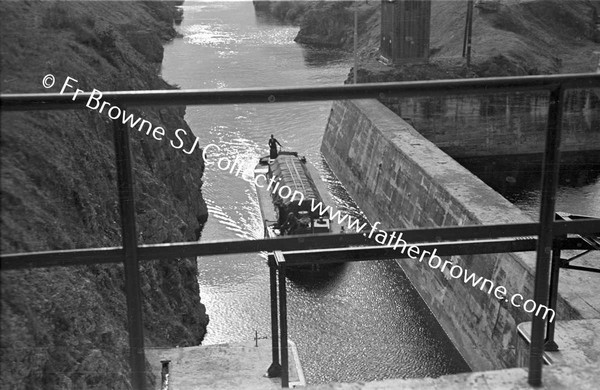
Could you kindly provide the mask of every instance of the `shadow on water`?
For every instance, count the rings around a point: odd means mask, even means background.
[[[341,50],[330,48],[318,48],[302,44],[302,50],[305,66],[309,68],[329,66],[348,62],[349,54]]]
[[[326,268],[315,271],[306,268],[294,267],[288,267],[286,271],[287,278],[299,289],[307,291],[321,292],[326,294],[328,291],[332,291],[336,289],[338,285],[344,278],[348,267],[346,263],[328,265]]]
[[[308,383],[358,381],[390,378],[437,376],[465,371],[469,369],[396,262],[351,262],[324,274],[292,276],[287,282],[289,336],[296,344]],[[351,66],[341,61],[342,55],[294,44],[295,29],[267,19],[254,19],[252,2],[226,2],[208,6],[184,5],[185,17],[180,30],[184,38],[174,40],[166,46],[163,76],[169,81],[190,89],[269,86],[313,86],[343,82]],[[266,107],[249,105],[214,107],[188,107],[186,119],[205,145],[212,143],[225,146],[219,156],[254,159],[270,134],[275,132],[287,148],[297,150],[314,163],[331,194],[333,206],[361,221],[366,221],[363,215],[323,161],[319,148],[331,106],[329,102],[307,102]],[[198,270],[201,295],[211,319],[205,343],[210,344],[242,342],[254,337],[256,329],[270,330],[269,274],[264,255],[242,254],[200,258]],[[262,225],[258,201],[254,188],[239,178],[221,173],[218,169],[207,169],[202,192],[212,212],[202,232],[202,241],[257,237],[261,235]]]
[[[512,202],[518,204],[523,198],[540,191],[541,186],[542,162],[543,155],[518,155],[513,156],[478,157],[474,158],[457,159],[458,162],[495,190]],[[596,152],[581,152],[561,155],[561,164],[559,176],[559,186],[577,188],[592,185],[600,181],[600,158]]]
[[[262,26],[292,26],[289,22],[284,21],[274,16],[268,12],[263,11],[255,10],[255,20],[257,25]]]
[[[298,44],[302,49],[302,53],[304,60],[304,65],[308,68],[317,68],[330,66],[332,65],[347,64],[349,60],[349,54],[341,49],[316,47],[311,45],[298,43]],[[292,27],[293,24],[283,21],[266,12],[256,12],[255,15],[256,24],[260,26],[281,26]]]

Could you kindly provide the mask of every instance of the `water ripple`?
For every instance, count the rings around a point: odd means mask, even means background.
[[[436,376],[468,369],[400,268],[393,262],[349,263],[319,275],[291,277],[288,284],[290,338],[297,343],[302,364],[309,382],[367,380],[400,377]],[[222,6],[200,8],[184,5],[184,22],[180,29],[186,37],[166,46],[163,77],[186,88],[252,87],[339,84],[345,77],[350,66],[340,53],[327,54],[300,46],[292,41],[298,28],[258,24],[247,16],[252,14],[252,3],[233,3]],[[331,106],[331,102],[308,102],[295,104],[242,104],[226,106],[189,106],[185,118],[204,145],[211,143],[221,146],[221,150],[211,149],[210,158],[213,163],[222,158],[241,161],[242,169],[251,172],[259,157],[268,153],[267,139],[274,133],[286,150],[295,150],[309,159],[324,178],[338,208],[359,219],[364,217],[323,161],[319,151],[323,132]],[[265,252],[255,254],[224,255],[198,258],[200,293],[211,319],[205,344],[253,340],[255,329],[261,336],[269,333],[269,273]],[[260,210],[253,185],[213,165],[206,167],[202,192],[209,210],[209,218],[202,233],[202,242],[261,238],[263,233]]]

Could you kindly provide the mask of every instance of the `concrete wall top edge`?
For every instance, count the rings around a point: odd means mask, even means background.
[[[491,188],[418,132],[409,124],[377,100],[345,100],[334,102],[324,135],[321,150],[329,165],[370,220],[381,222],[380,229],[461,225],[471,225],[531,222],[531,218]],[[490,298],[483,290],[471,289],[460,283],[450,283],[447,274],[426,269],[414,263],[404,261],[401,265],[423,298],[470,365],[478,368],[511,366],[515,364],[514,341],[516,324],[531,319],[531,315],[522,310]],[[453,256],[451,260],[474,273],[525,297],[532,298],[535,252],[520,252],[470,256]],[[561,296],[577,294],[568,283],[562,283],[557,312],[561,319],[580,318],[579,308],[583,305]]]
[[[531,218],[440,149],[392,111],[376,99],[361,99],[346,102],[347,104],[354,105],[372,124],[400,153],[410,159],[419,169],[426,176],[437,185],[437,189],[448,192],[449,196],[457,203],[461,205],[465,214],[472,220],[480,224],[485,225],[508,223],[523,223],[534,222]],[[535,269],[535,252],[522,252],[513,254],[513,259],[519,262],[531,272]]]
[[[531,218],[432,143],[401,118],[378,101],[374,99],[360,99],[351,102],[370,119],[375,127],[400,150],[422,169],[422,171],[447,191],[472,214],[472,218],[482,224],[517,223],[534,222]],[[500,215],[497,210],[503,210]]]

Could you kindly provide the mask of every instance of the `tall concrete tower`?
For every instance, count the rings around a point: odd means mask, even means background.
[[[429,55],[430,25],[431,9],[431,0],[382,0],[381,13],[381,34],[380,53],[384,61],[395,64],[418,63],[427,63]]]

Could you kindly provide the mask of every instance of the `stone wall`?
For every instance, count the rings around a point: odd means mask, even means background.
[[[383,103],[408,122],[422,134],[444,151],[455,158],[479,156],[524,154],[543,154],[549,103],[548,92],[541,93],[503,93],[481,96],[462,96],[426,97],[399,99],[385,99]],[[565,152],[598,151],[600,157],[600,90],[569,90],[565,94],[561,150]]]
[[[380,221],[383,229],[399,228],[532,222],[530,218],[439,149],[377,100],[335,101],[323,139],[321,150],[330,167],[371,222]],[[397,260],[455,345],[473,370],[499,369],[516,366],[517,324],[531,320],[531,316],[524,311],[483,291],[466,285],[460,280],[413,260]],[[466,269],[507,288],[509,294],[521,293],[527,300],[533,297],[533,271],[536,257],[533,253],[512,253],[470,256],[453,256],[450,260]],[[579,318],[578,313],[560,297],[557,319]]]

